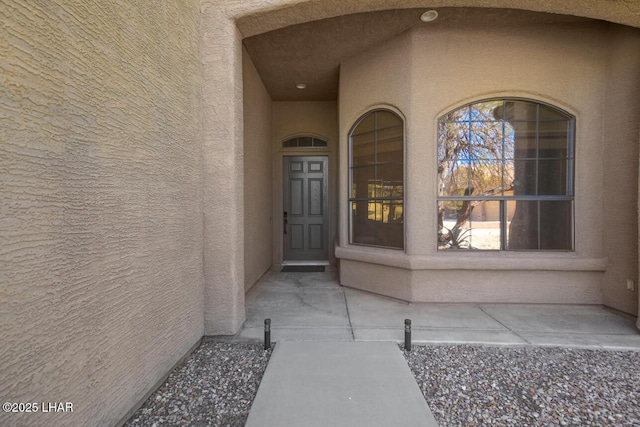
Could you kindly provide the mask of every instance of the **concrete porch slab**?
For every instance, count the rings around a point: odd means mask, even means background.
[[[251,291],[261,288],[275,289],[294,290],[298,288],[318,288],[322,289],[327,288],[339,289],[343,288],[338,283],[335,269],[331,267],[327,267],[325,272],[311,273],[291,273],[281,272],[278,267],[274,267],[265,274]]]
[[[282,273],[274,269],[267,273],[246,296],[247,322],[233,339],[240,341],[263,341],[263,319],[272,318],[272,341],[383,341],[402,342],[404,338],[404,319],[412,319],[412,341],[417,344],[457,344],[562,346],[569,347],[619,349],[640,351],[640,333],[635,325],[636,318],[598,305],[539,304],[443,303],[409,303],[382,296],[340,286],[335,271],[330,269],[323,273]]]
[[[294,290],[275,289],[266,287],[249,294],[246,301],[247,320],[244,327],[262,327],[265,318],[271,318],[272,327],[288,327],[313,326],[324,327],[349,326],[349,319],[342,289],[327,288],[323,289],[311,288],[302,288]]]
[[[636,336],[639,332],[635,326],[633,317],[616,313],[602,306],[586,305],[523,304],[481,304],[481,309],[508,329],[519,332],[526,331],[564,333],[583,333],[601,335],[631,334]]]
[[[470,304],[430,303],[408,303],[377,295],[357,290],[345,288],[345,294],[347,301],[351,323],[355,328],[362,327],[370,328],[375,327],[403,327],[405,318],[411,319],[413,328],[423,327],[428,328],[462,328],[484,330],[507,330],[503,325],[484,312],[478,305]]]
[[[487,330],[446,328],[440,329],[432,329],[412,328],[412,344],[471,344],[494,345],[526,345],[527,341],[523,340],[519,335],[507,330]],[[356,341],[391,341],[399,343],[404,342],[404,328],[360,328],[354,327],[353,332]]]

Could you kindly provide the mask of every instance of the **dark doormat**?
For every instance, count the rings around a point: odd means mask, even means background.
[[[320,272],[324,272],[325,270],[325,266],[284,266],[281,270],[281,272],[290,272],[305,273]]]

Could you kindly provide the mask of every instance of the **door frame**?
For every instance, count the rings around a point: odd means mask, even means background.
[[[332,203],[331,194],[331,154],[324,150],[320,151],[308,151],[296,150],[289,152],[282,152],[280,156],[279,167],[280,175],[279,184],[280,194],[278,206],[278,213],[276,217],[278,221],[278,225],[274,228],[280,237],[277,240],[279,247],[279,265],[331,265],[331,248],[330,246],[332,225],[331,208]],[[324,234],[325,244],[327,248],[327,260],[285,260],[285,238],[283,222],[284,216],[285,185],[286,183],[284,169],[286,158],[322,158],[326,159],[326,169],[325,174],[326,184],[326,198],[325,217],[326,231]]]
[[[272,266],[278,268],[283,262],[283,250],[284,246],[282,224],[283,202],[283,169],[284,157],[326,156],[328,160],[328,173],[329,181],[327,206],[329,211],[328,223],[329,231],[329,256],[328,265],[335,265],[337,261],[335,257],[335,246],[337,242],[338,226],[340,219],[338,211],[339,201],[338,197],[339,191],[339,140],[337,122],[337,115],[335,125],[330,122],[336,113],[331,105],[323,106],[318,117],[317,105],[308,111],[306,107],[292,115],[274,117],[274,130],[272,136],[271,166],[272,172],[271,192],[273,201],[270,213],[270,222],[272,233]],[[308,137],[310,136],[327,141],[327,147],[283,147],[283,141],[296,137]],[[304,126],[313,128],[300,130],[300,119],[303,123],[312,122]],[[321,132],[319,128],[325,128]]]

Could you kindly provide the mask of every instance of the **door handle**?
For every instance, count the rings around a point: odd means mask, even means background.
[[[288,221],[287,212],[285,211],[283,215],[283,234],[287,234],[287,229]]]

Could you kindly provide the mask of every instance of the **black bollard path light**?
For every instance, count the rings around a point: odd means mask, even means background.
[[[412,344],[411,343],[411,320],[409,319],[405,319],[405,341],[404,346],[406,351],[411,351]]]
[[[271,334],[271,319],[265,319],[264,322],[264,350],[268,350],[270,348]]]

